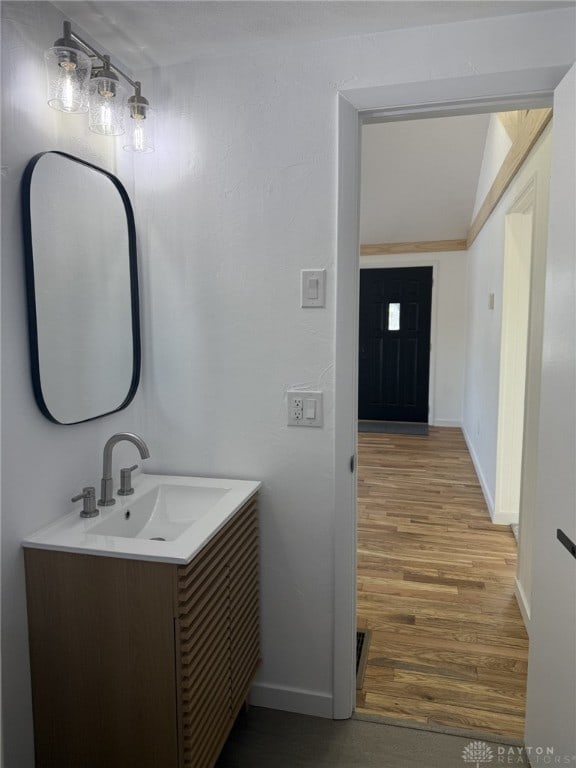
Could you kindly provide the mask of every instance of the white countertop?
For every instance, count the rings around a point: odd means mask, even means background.
[[[111,557],[184,564],[189,562],[194,556],[259,489],[262,485],[260,481],[237,480],[146,474],[134,475],[133,485],[136,493],[127,497],[117,496],[115,505],[108,507],[99,507],[101,513],[95,518],[81,518],[78,510],[66,515],[24,539],[22,545],[27,548],[35,548]],[[129,511],[131,506],[146,494],[163,485],[225,490],[223,496],[216,501],[207,512],[193,522],[183,533],[173,540],[163,541],[118,536],[95,534],[92,529],[103,524],[107,520]]]

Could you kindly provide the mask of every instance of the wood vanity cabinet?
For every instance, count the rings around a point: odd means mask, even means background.
[[[25,552],[36,757],[36,768],[213,768],[247,694],[259,662],[259,552],[256,497],[251,498],[187,565],[123,559],[27,548]]]

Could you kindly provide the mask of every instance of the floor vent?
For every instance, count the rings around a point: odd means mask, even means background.
[[[356,634],[356,689],[362,689],[366,665],[368,660],[368,653],[371,635],[371,631],[366,629],[358,630]]]

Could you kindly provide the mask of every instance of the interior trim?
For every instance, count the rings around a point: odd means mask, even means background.
[[[454,240],[441,240],[419,241],[395,242],[371,244],[363,244],[360,248],[360,256],[370,256],[394,254],[421,253],[439,252],[460,251],[467,251],[467,239],[456,239]]]
[[[552,118],[552,109],[536,109],[522,114],[517,134],[502,164],[494,181],[469,229],[466,247],[470,247],[491,215],[518,172],[537,141]]]

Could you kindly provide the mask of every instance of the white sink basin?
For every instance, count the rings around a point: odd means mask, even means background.
[[[127,501],[125,505],[88,529],[93,534],[123,537],[172,541],[180,537],[187,529],[210,511],[229,491],[224,488],[209,488],[161,483],[141,496]]]
[[[127,497],[116,496],[116,505],[100,508],[99,517],[87,519],[81,518],[78,511],[69,514],[47,527],[30,536],[23,542],[23,546],[106,556],[184,563],[189,562],[194,555],[261,486],[260,482],[221,479],[139,474],[134,477],[135,494]]]

